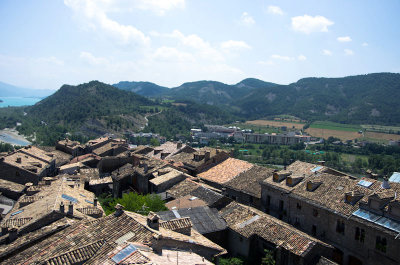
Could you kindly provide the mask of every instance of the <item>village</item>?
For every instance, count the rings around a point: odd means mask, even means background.
[[[266,253],[270,253],[276,265],[381,264],[395,265],[400,263],[400,202],[397,195],[400,191],[400,174],[396,173],[380,182],[373,173],[360,179],[328,167],[321,161],[315,164],[296,161],[279,170],[260,166],[234,158],[229,150],[209,147],[195,148],[181,142],[163,141],[160,146],[139,145],[133,146],[123,139],[107,136],[88,141],[86,145],[67,139],[58,141],[54,147],[27,146],[18,150],[0,155],[0,211],[1,217],[0,264],[218,264],[223,259],[240,256],[250,264],[260,264]],[[107,215],[99,200],[103,193],[119,199],[126,193],[154,194],[163,200],[168,210],[144,214],[125,210],[123,205],[117,204],[113,213]],[[244,137],[249,141],[278,141],[281,145],[310,140],[307,136],[293,135],[259,135],[244,132],[233,137]],[[200,131],[193,131],[199,140],[212,136]],[[220,131],[229,135],[234,132]]]

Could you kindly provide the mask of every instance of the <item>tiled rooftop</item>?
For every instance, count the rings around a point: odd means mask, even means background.
[[[220,184],[223,184],[231,180],[241,173],[246,171],[253,167],[251,163],[233,158],[229,158],[217,165],[202,173],[198,174],[199,177],[208,181],[213,182]]]
[[[185,217],[183,218],[178,218],[160,222],[160,226],[166,229],[174,231],[185,228],[191,228],[192,226],[191,220],[190,217]]]
[[[229,181],[224,184],[226,186],[237,191],[243,192],[257,198],[261,198],[261,186],[259,182],[267,178],[267,176],[272,176],[273,169],[263,167],[259,166],[253,166],[252,168],[246,171],[241,173],[236,177]]]
[[[318,244],[329,246],[324,243],[300,231],[286,223],[260,211],[234,202],[233,202],[219,212],[226,221],[229,228],[246,238],[249,238],[254,235],[257,235],[265,240],[283,248],[299,256],[305,255],[313,247]]]
[[[203,206],[207,206],[207,203],[199,198],[189,194],[189,195],[184,196],[171,201],[165,204],[166,207],[171,210],[175,209],[190,208]]]

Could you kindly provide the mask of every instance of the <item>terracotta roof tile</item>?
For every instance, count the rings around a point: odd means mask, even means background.
[[[229,158],[217,165],[202,173],[198,174],[199,177],[208,181],[213,182],[220,184],[223,184],[231,180],[241,173],[246,171],[253,167],[251,163],[233,158]]]

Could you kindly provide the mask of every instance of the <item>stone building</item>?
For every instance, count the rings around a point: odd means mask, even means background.
[[[265,255],[264,250],[272,250],[277,265],[307,265],[316,264],[319,260],[321,256],[330,257],[333,249],[330,245],[323,242],[307,234],[284,222],[253,208],[242,205],[235,202],[233,202],[219,212],[227,223],[228,227],[226,238],[226,247],[230,254],[249,257],[251,264],[260,264],[261,258]]]
[[[259,182],[265,179],[273,173],[273,169],[257,166],[256,165],[248,170],[241,173],[234,178],[223,184],[224,188],[223,194],[236,201],[240,203],[254,207],[260,209],[261,207],[261,187]]]
[[[74,181],[70,181],[66,178],[58,179],[47,179],[36,186],[31,186],[26,190],[26,194],[20,197],[16,203],[12,211],[7,214],[0,224],[2,230],[3,240],[8,241],[13,240],[3,236],[7,234],[10,238],[11,229],[17,230],[15,236],[21,236],[41,228],[65,217],[76,219],[88,219],[92,220],[103,216],[103,211],[93,193],[86,190],[80,185]]]
[[[293,166],[288,167],[293,172],[285,171],[276,172],[262,182],[262,201],[263,209],[315,237],[335,247],[332,259],[339,264],[354,265],[367,264],[398,264],[400,260],[400,244],[398,237],[400,230],[400,211],[397,211],[397,196],[400,187],[399,183],[390,183],[367,178],[356,179],[325,167],[321,166],[296,162]]]
[[[118,204],[117,210],[114,214],[95,220],[79,220],[68,223],[59,223],[57,227],[48,227],[30,236],[26,235],[7,245],[0,246],[0,264],[18,264],[22,263],[31,264],[130,264],[169,264],[173,261],[182,264],[209,264],[213,260],[226,253],[226,250],[206,238],[192,228],[189,235],[176,232],[181,224],[186,227],[191,224],[186,218],[167,223],[160,221],[158,215],[150,214],[147,218],[136,213],[124,212]]]
[[[74,157],[84,154],[84,146],[83,146],[77,141],[72,141],[67,138],[66,139],[58,141],[56,144],[56,149],[71,155]]]
[[[47,176],[51,176],[55,171],[55,159],[47,155],[45,151],[33,146],[29,146],[20,149],[0,158],[0,178],[2,179],[21,184],[24,184],[30,182],[37,184],[43,177]]]

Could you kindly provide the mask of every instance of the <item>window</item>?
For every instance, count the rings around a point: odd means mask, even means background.
[[[336,232],[341,234],[344,235],[345,229],[345,225],[343,221],[339,220],[337,220]]]
[[[266,206],[269,207],[270,205],[271,200],[271,196],[267,195],[266,202]]]
[[[18,178],[20,176],[20,172],[18,171],[16,171],[15,174]]]
[[[300,218],[299,217],[295,217],[295,219],[294,226],[295,226],[299,227],[300,225]]]
[[[318,216],[318,211],[315,209],[313,209],[313,216],[316,217]]]
[[[361,229],[357,227],[355,231],[355,240],[360,242],[363,243],[364,243],[365,237],[365,230],[363,229]]]
[[[279,210],[282,211],[283,209],[284,204],[283,200],[280,200],[279,203]]]
[[[387,243],[386,238],[378,236],[377,235],[376,242],[376,249],[384,253],[386,253],[386,251]]]
[[[316,225],[312,225],[312,231],[311,232],[312,236],[316,236],[317,232],[317,228]]]
[[[297,209],[300,210],[301,210],[301,204],[299,203],[297,203]]]

